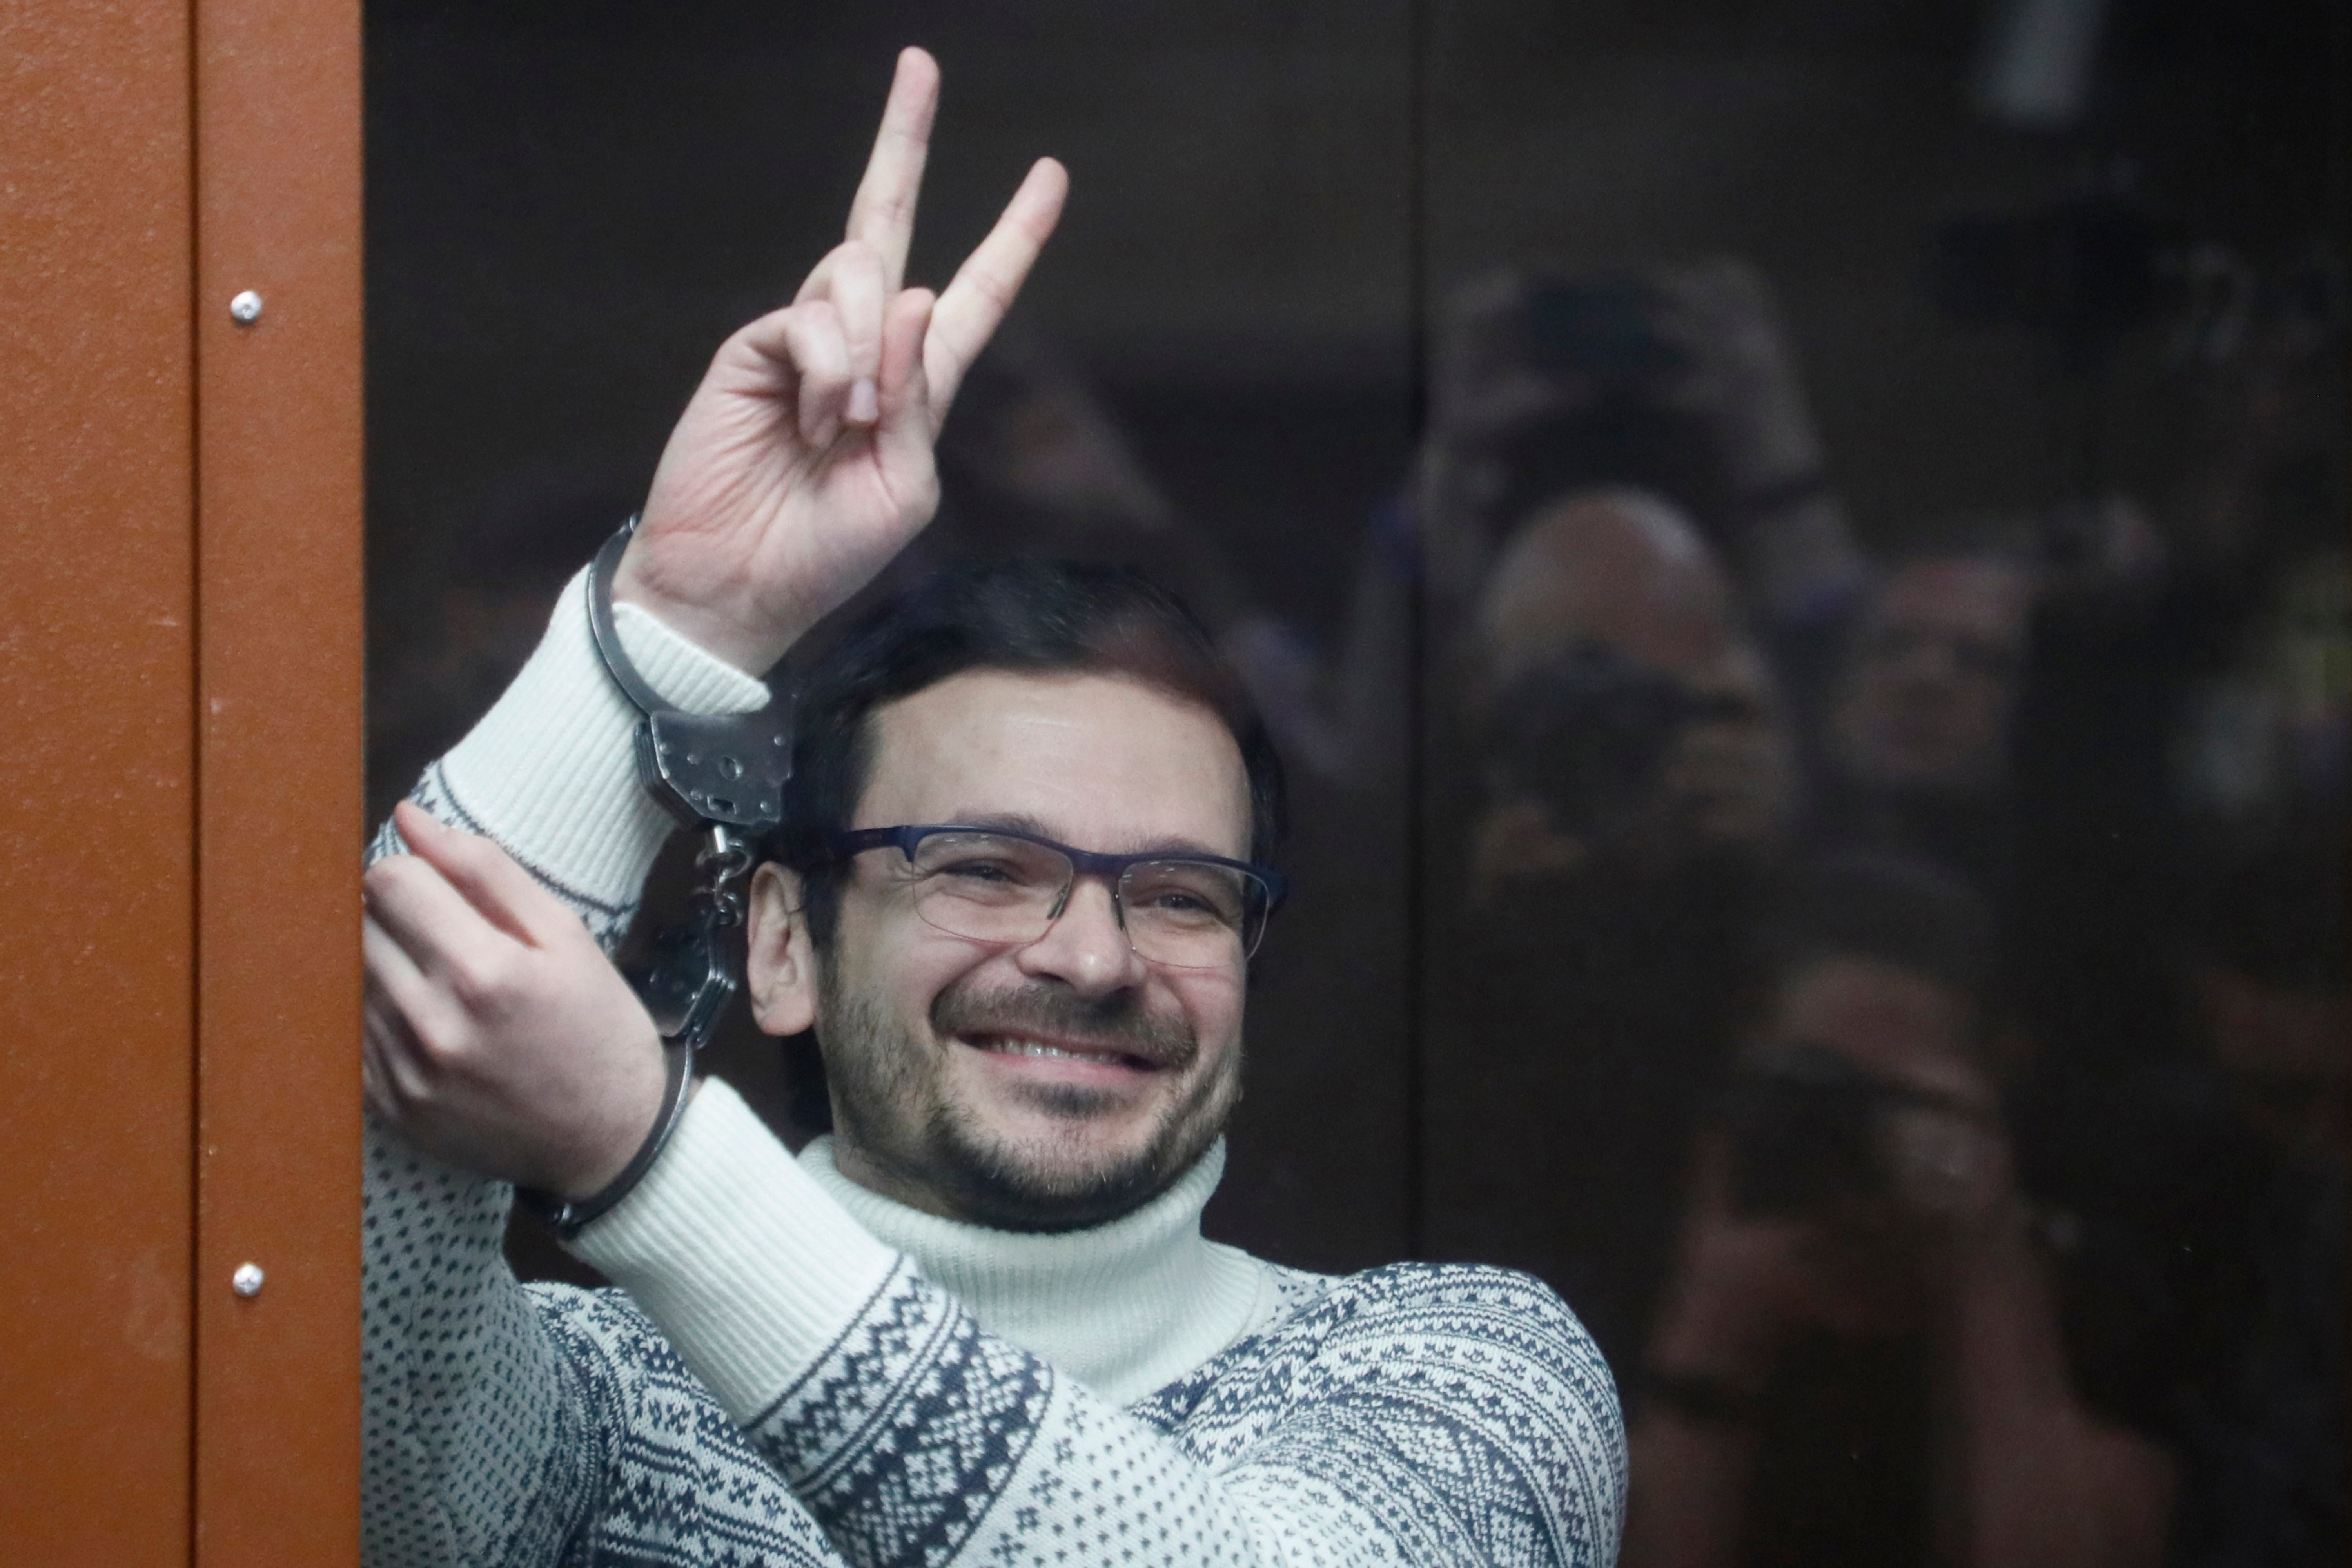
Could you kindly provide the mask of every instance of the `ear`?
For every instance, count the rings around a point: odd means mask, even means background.
[[[801,879],[796,873],[773,861],[760,866],[751,886],[747,919],[746,992],[754,1018],[763,1032],[777,1037],[797,1035],[814,1026],[817,1015],[816,962],[803,906]]]

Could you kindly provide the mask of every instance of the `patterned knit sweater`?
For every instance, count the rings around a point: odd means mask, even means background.
[[[625,1289],[519,1285],[501,1255],[510,1189],[440,1167],[375,1126],[367,1137],[364,1551],[373,1568],[452,1564],[1569,1564],[1604,1568],[1615,1556],[1626,1477],[1622,1424],[1607,1368],[1568,1310],[1539,1282],[1501,1269],[1402,1265],[1338,1279],[1279,1268],[1200,1238],[1197,1217],[1223,1167],[1221,1148],[1145,1210],[1071,1237],[1012,1237],[918,1215],[844,1182],[821,1147],[795,1161],[721,1083],[698,1093],[674,1142],[637,1191],[581,1237],[577,1248]],[[609,944],[623,933],[666,823],[633,781],[629,711],[596,666],[576,579],[538,653],[495,710],[418,787],[416,799],[441,818],[497,838]],[[622,605],[621,635],[655,685],[681,707],[738,710],[765,700],[756,683]]]

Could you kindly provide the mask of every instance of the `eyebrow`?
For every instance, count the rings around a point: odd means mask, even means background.
[[[1066,842],[1045,822],[1026,813],[960,811],[940,819],[943,823],[988,829],[1026,834],[1059,842]],[[1190,839],[1170,838],[1136,844],[1131,848],[1095,851],[1100,853],[1181,858],[1204,856],[1219,858],[1237,858],[1226,852]],[[1092,848],[1086,845],[1073,847]]]

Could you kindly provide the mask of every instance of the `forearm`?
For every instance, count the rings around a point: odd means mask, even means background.
[[[2034,1568],[2041,1564],[2135,1568],[2159,1561],[2166,1544],[2174,1486],[2172,1461],[2158,1446],[2094,1415],[2081,1401],[2069,1373],[2050,1280],[2022,1234],[2013,1227],[1975,1243],[1955,1265],[1948,1310],[1948,1364],[1961,1435],[1969,1510],[1969,1557],[1985,1568]]]
[[[446,1167],[422,1154],[372,1114],[365,1121],[363,1150],[362,1561],[371,1568],[430,1568],[447,1563],[552,1564],[584,1510],[590,1481],[570,1384],[559,1354],[502,1255],[511,1188]],[[446,816],[450,810],[436,768],[416,792]],[[404,847],[387,823],[367,853],[370,862]]]
[[[365,1542],[371,1566],[458,1563],[553,1563],[588,1506],[601,1468],[581,1382],[503,1258],[510,1188],[439,1165],[371,1117],[367,1130],[365,1200]],[[589,637],[580,580],[561,599],[545,639],[508,692],[457,748],[420,782],[415,798],[438,819],[497,838],[608,945],[625,931],[647,865],[669,827],[635,783],[632,753],[635,714],[604,675]],[[676,700],[713,708],[764,700],[764,689],[633,611],[621,618],[632,653]],[[370,862],[406,847],[388,823],[369,852]]]
[[[637,780],[633,749],[637,713],[605,672],[588,630],[583,573],[564,588],[539,647],[501,698],[446,757],[428,770],[413,797],[442,821],[492,838],[573,910],[608,947],[627,928],[650,865],[674,825]],[[768,695],[761,683],[689,643],[635,605],[619,605],[614,616],[625,647],[655,689],[683,710],[700,712],[745,711],[764,705]],[[398,845],[380,839],[379,851]]]

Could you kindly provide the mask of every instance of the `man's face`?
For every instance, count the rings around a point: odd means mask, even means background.
[[[902,856],[888,848],[857,856],[845,887],[835,939],[818,964],[818,1025],[835,1103],[837,1162],[851,1178],[928,1211],[1011,1228],[1059,1228],[1097,1223],[1146,1202],[1188,1169],[1217,1134],[1238,1092],[1244,974],[1239,961],[1220,969],[1177,969],[1142,960],[1127,942],[1104,881],[1081,876],[1052,927],[1025,946],[981,942],[946,933],[918,915]],[[1248,788],[1237,745],[1215,714],[1122,677],[971,671],[877,710],[872,770],[852,826],[966,823],[1015,828],[1096,852],[1194,851],[1243,859],[1251,842]]]
[[[1888,582],[1863,627],[1837,725],[1846,764],[1860,781],[1874,785],[1958,795],[1981,794],[1998,786],[2005,772],[2011,712],[2025,632],[2030,587],[2022,572],[2001,562],[1958,559],[1920,563]]]
[[[1524,776],[1503,787],[1476,827],[1470,874],[1473,900],[1483,900],[1514,882],[1537,883],[1607,862],[1645,879],[1699,861],[1748,860],[1776,848],[1794,811],[1797,784],[1793,750],[1768,666],[1739,622],[1731,585],[1695,529],[1662,503],[1605,491],[1570,499],[1537,515],[1490,579],[1477,611],[1478,654],[1488,671],[1489,704],[1577,643],[1604,647],[1646,676],[1671,683],[1685,709],[1636,799],[1607,801],[1611,826],[1596,838],[1574,826],[1592,803],[1552,798]],[[1588,740],[1606,732],[1601,726],[1579,726]]]

